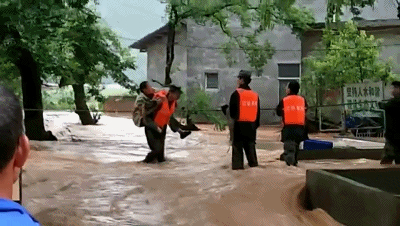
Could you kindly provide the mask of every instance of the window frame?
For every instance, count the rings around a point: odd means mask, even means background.
[[[280,97],[281,83],[281,81],[293,80],[297,80],[299,83],[301,79],[301,66],[302,66],[300,62],[294,61],[296,62],[286,62],[278,63],[278,74],[277,78],[278,82],[278,90],[277,94],[278,102],[284,97]],[[280,65],[298,65],[299,67],[299,76],[297,77],[280,77],[279,73],[279,69]]]
[[[218,70],[206,70],[204,73],[204,82],[205,80],[204,86],[206,91],[219,91],[220,89],[220,74]],[[217,88],[210,88],[206,85],[208,85],[208,77],[207,75],[210,74],[216,74],[217,76],[218,81],[217,84]]]

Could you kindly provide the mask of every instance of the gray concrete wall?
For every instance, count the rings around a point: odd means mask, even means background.
[[[165,79],[166,53],[167,36],[163,36],[162,38],[155,40],[153,44],[148,47],[147,54],[147,80],[150,81],[154,79],[164,83]],[[177,32],[176,35],[175,54],[175,58],[172,67],[171,73],[172,83],[182,87],[186,86],[187,64],[187,37],[186,26],[182,26]],[[156,87],[160,87],[154,83],[150,83]]]
[[[373,31],[369,31],[368,34],[371,34],[375,36],[375,38],[383,39],[381,56],[379,57],[383,60],[386,61],[388,60],[392,62],[392,68],[394,73],[399,74],[400,74],[400,28],[393,28],[389,29],[385,29]]]
[[[354,226],[363,225],[367,226],[384,225],[399,225],[399,212],[400,202],[398,198],[392,194],[388,193],[376,188],[367,186],[358,182],[349,179],[324,170],[307,170],[306,175],[306,185],[308,196],[308,200],[313,208],[320,208],[324,210],[336,220],[341,223],[348,226]],[[372,180],[377,179],[374,176]]]
[[[188,43],[190,47],[188,50],[188,87],[198,87],[205,88],[205,72],[209,72],[215,71],[219,73],[219,90],[207,90],[215,96],[213,103],[214,108],[224,104],[228,104],[230,96],[235,90],[238,72],[243,69],[246,70],[252,70],[245,57],[244,53],[239,50],[233,51],[233,55],[237,58],[238,63],[230,67],[227,62],[224,55],[219,48],[227,40],[225,35],[221,32],[219,27],[211,26],[203,26],[190,22],[188,26]],[[278,26],[271,32],[265,34],[264,38],[268,38],[277,50],[274,56],[263,69],[263,75],[260,77],[253,76],[251,87],[260,94],[261,108],[275,108],[279,101],[279,94],[278,90],[279,86],[278,77],[278,63],[300,63],[300,40],[291,34],[291,29]],[[262,123],[275,123],[280,121],[280,118],[276,116],[274,111],[262,111]],[[233,30],[239,31],[241,28],[233,28]],[[295,50],[293,51],[279,51],[281,50]]]
[[[371,7],[366,7],[361,9],[361,13],[360,17],[369,20],[392,19],[397,19],[397,4],[392,0],[377,0],[373,8]],[[310,9],[314,12],[315,16],[317,22],[325,22],[326,12],[327,0],[297,0],[297,4],[305,7]],[[350,8],[345,6],[344,13],[340,20],[348,20],[353,17],[350,12]]]
[[[327,171],[341,176],[358,182],[365,185],[375,188],[377,188],[383,191],[390,193],[394,195],[400,195],[400,180],[393,180],[393,178],[399,178],[400,174],[400,170],[395,168],[386,168],[382,169],[371,169],[349,170],[331,170]]]

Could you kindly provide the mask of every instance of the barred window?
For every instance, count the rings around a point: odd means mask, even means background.
[[[217,89],[219,88],[219,84],[218,73],[214,72],[212,73],[205,73],[206,81],[206,89]]]
[[[278,68],[279,92],[279,99],[285,98],[286,94],[286,90],[287,86],[290,82],[295,81],[299,82],[300,76],[300,64],[278,64]]]

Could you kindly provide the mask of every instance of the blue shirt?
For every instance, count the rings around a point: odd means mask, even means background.
[[[31,216],[31,215],[24,207],[17,203],[11,200],[5,199],[0,199],[0,226],[18,226],[22,225],[27,226],[40,226],[39,222]]]

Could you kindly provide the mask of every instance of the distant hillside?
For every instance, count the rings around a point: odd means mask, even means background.
[[[105,85],[105,89],[101,91],[101,94],[105,96],[105,97],[114,96],[120,96],[129,95],[129,90],[124,88],[117,84],[108,84],[110,85]]]

